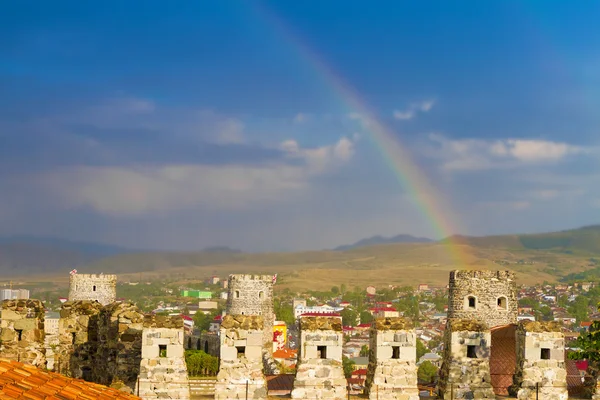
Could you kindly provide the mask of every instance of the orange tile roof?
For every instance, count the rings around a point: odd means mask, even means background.
[[[140,399],[139,397],[111,388],[101,385],[84,381],[80,379],[69,378],[56,373],[44,371],[34,366],[6,359],[0,357],[0,400],[9,399],[28,399],[53,400],[58,399],[71,400],[104,399],[108,400],[115,399],[119,400],[134,399]]]

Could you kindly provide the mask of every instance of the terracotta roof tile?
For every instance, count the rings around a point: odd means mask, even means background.
[[[66,377],[56,373],[44,371],[33,366],[10,360],[0,358],[0,400],[9,399],[52,400],[77,400],[98,399],[115,400],[139,399],[139,397],[105,386],[76,379]]]

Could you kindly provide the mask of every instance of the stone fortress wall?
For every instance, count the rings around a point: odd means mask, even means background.
[[[518,312],[515,273],[511,271],[463,270],[450,271],[449,288],[449,297],[448,318],[467,319],[475,320],[486,323],[489,328],[502,325],[516,324]]]
[[[23,299],[21,300],[5,300],[1,302],[0,317],[1,321],[0,326],[1,331],[0,336],[0,351],[2,357],[31,364],[41,368],[46,368],[46,356],[44,322],[45,313],[45,309],[41,301],[30,299]]]
[[[301,317],[300,326],[299,352],[293,390],[291,395],[292,399],[320,399],[345,400],[348,396],[346,380],[344,374],[342,362],[343,331],[341,317],[314,317]]]
[[[190,392],[184,353],[184,336],[183,321],[179,316],[170,317],[150,315],[145,315],[143,321],[141,359],[137,391],[142,399],[172,399],[189,400]]]
[[[491,334],[488,326],[484,323],[472,320],[465,320],[453,318],[448,320],[444,336],[444,348],[443,363],[439,373],[438,388],[439,395],[444,399],[497,399],[491,383],[490,366],[489,362],[491,350]]]
[[[264,323],[263,330],[264,334],[263,338],[263,342],[268,348],[272,347],[273,333],[273,326],[275,318],[273,308],[273,275],[259,275],[231,274],[228,279],[227,313],[233,315],[241,315],[262,316]]]
[[[267,399],[267,385],[263,370],[263,316],[227,315],[222,321],[220,333],[220,367],[215,388],[215,399],[220,400],[243,398],[254,399]],[[246,398],[246,389],[248,394]]]
[[[403,318],[376,318],[370,332],[370,342],[369,361],[365,385],[366,394],[373,400],[419,400],[419,393],[417,385],[416,340],[417,336],[412,322]]]
[[[567,383],[567,373],[565,363],[565,339],[560,324],[553,321],[547,322],[521,321],[517,328],[517,366],[514,378],[514,386],[510,388],[512,393],[517,395],[519,400],[533,400],[537,397],[546,400],[563,400],[568,398]],[[535,385],[539,386],[537,391]]]
[[[104,305],[110,304],[116,301],[116,285],[117,277],[116,275],[92,274],[79,274],[75,273],[70,275],[70,284],[68,297],[70,301],[83,300],[95,300]]]
[[[184,356],[183,321],[166,317],[146,316],[132,303],[123,302],[101,303],[115,298],[115,281],[110,276],[90,275],[107,283],[108,289],[103,291],[83,274],[80,280],[72,275],[71,293],[77,292],[80,298],[63,304],[59,324],[59,346],[55,355],[59,372],[132,392],[136,388],[137,377],[148,381],[138,388],[144,391],[142,398],[185,398],[189,395],[179,381],[187,379]],[[494,398],[490,377],[490,356],[493,346],[490,326],[516,327],[517,367],[512,388],[519,399],[531,399],[530,386],[538,383],[545,399],[560,400],[566,398],[566,375],[564,359],[564,334],[554,324],[522,322],[516,326],[516,296],[514,273],[506,271],[453,271],[450,275],[449,317],[445,334],[445,352],[438,385],[442,398]],[[232,275],[229,279],[228,315],[224,319],[220,338],[221,362],[220,385],[227,387],[240,380],[253,382],[253,399],[266,397],[266,384],[259,360],[261,351],[264,364],[266,348],[271,348],[273,314],[272,275]],[[343,399],[348,395],[341,360],[343,337],[340,317],[302,317],[300,323],[299,359],[292,398],[318,398]],[[413,399],[412,384],[416,377],[414,330],[406,320],[386,318],[374,321],[367,386],[384,384],[385,389],[378,394],[386,399]],[[44,367],[46,363],[44,341],[44,307],[38,300],[8,300],[2,303],[1,315],[2,356]],[[92,284],[92,290],[76,291],[81,283]],[[221,399],[230,398],[231,390],[227,389]],[[168,377],[169,373],[178,377],[176,382]]]

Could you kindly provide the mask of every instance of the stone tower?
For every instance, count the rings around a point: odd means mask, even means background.
[[[452,318],[478,321],[484,323],[490,328],[501,325],[516,324],[518,311],[515,276],[514,272],[508,271],[493,271],[481,270],[477,271],[467,270],[456,270],[450,272],[449,287],[449,299],[448,318]]]
[[[46,368],[46,356],[44,340],[44,318],[45,316],[43,304],[38,300],[22,299],[24,300],[5,300],[1,303],[0,320],[1,318],[0,352],[3,357],[9,359],[32,364],[37,367]]]
[[[228,277],[228,289],[227,314],[234,315],[239,315],[262,316],[264,321],[263,340],[264,345],[272,349],[274,316],[273,307],[273,276],[269,275],[253,275],[233,274]]]
[[[79,274],[75,273],[70,275],[69,301],[88,300],[97,301],[103,305],[107,305],[116,301],[116,275],[92,274]]]

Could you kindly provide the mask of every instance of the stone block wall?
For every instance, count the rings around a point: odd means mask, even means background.
[[[134,303],[128,302],[116,302],[102,308],[99,317],[97,337],[98,337],[97,366],[94,370],[93,381],[102,384],[126,390],[125,385],[133,392],[140,369],[142,346],[142,333],[144,326],[144,315]]]
[[[248,389],[248,399],[267,399],[267,385],[263,370],[262,352],[263,348],[263,332],[264,322],[262,316],[233,315],[226,315],[223,319],[220,332],[220,367],[215,388],[215,399],[219,400],[245,398]]]
[[[92,274],[76,274],[70,274],[69,301],[84,300],[93,300],[97,301],[103,305],[108,305],[116,301],[116,285],[117,277],[116,275]]]
[[[189,384],[187,374],[187,368],[184,355],[184,335],[183,320],[178,316],[172,317],[145,315],[143,324],[140,371],[137,392],[142,399],[177,399],[186,400],[190,398]]]
[[[482,270],[478,271],[464,270],[457,270],[450,273],[449,288],[449,299],[448,318],[475,320],[483,322],[491,328],[497,326],[517,323],[518,307],[515,276],[514,272],[508,271],[492,271]]]
[[[342,355],[343,337],[341,317],[301,317],[300,322],[299,358],[298,359],[296,376],[292,393],[292,399],[331,399],[344,400],[347,396],[347,384],[344,374],[342,363]]]
[[[517,328],[517,366],[514,378],[515,385],[510,388],[510,392],[517,395],[518,400],[536,400],[536,384],[538,387],[538,398],[546,400],[566,400],[568,395],[566,378],[567,374],[565,362],[565,338],[560,325],[554,321],[547,322],[521,321]]]
[[[101,304],[96,301],[83,300],[85,301],[69,301],[63,304],[60,313],[58,339],[58,347],[56,353],[55,371],[67,376],[92,381],[92,370],[98,367],[96,355],[98,349],[98,316],[102,308]]]
[[[416,334],[412,322],[403,318],[377,318],[374,322],[370,332],[370,344],[369,363],[366,381],[366,391],[370,399],[391,400],[419,400],[419,394],[417,383],[416,348]]]
[[[45,310],[43,304],[38,300],[25,299],[21,300],[5,300],[1,303],[0,318],[1,319],[0,326],[1,331],[0,336],[1,343],[0,348],[0,352],[4,358],[29,363],[41,368],[46,368],[46,360],[44,322]]]
[[[444,338],[444,355],[438,383],[438,391],[441,398],[446,399],[496,399],[491,382],[489,360],[490,356],[491,334],[487,325],[481,322],[471,320],[449,319],[447,323]]]
[[[274,316],[273,305],[273,276],[269,275],[255,275],[231,274],[228,279],[227,314],[236,315],[240,315],[263,316],[264,326],[263,344],[272,349]]]
[[[212,332],[202,332],[199,337],[200,345],[198,349],[206,352],[206,353],[216,357],[220,357],[220,345],[221,347],[220,339],[220,335]]]

